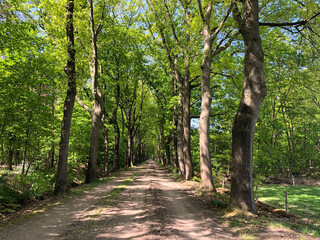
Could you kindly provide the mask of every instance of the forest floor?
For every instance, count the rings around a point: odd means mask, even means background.
[[[258,216],[249,216],[247,225],[254,226],[244,230],[236,226],[233,218],[224,211],[214,208],[200,200],[195,191],[187,182],[175,182],[170,174],[161,168],[154,162],[150,160],[139,166],[123,172],[117,177],[79,195],[74,195],[62,202],[37,213],[21,219],[3,228],[0,234],[0,240],[16,240],[23,239],[40,240],[59,239],[63,240],[72,239],[86,240],[93,239],[225,239],[317,239],[310,236],[301,234],[283,227],[276,226],[270,227],[266,225],[250,225],[249,221],[258,221]]]

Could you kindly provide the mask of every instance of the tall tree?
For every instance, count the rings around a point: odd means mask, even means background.
[[[244,66],[244,84],[241,101],[233,124],[232,133],[232,169],[233,173],[232,178],[230,204],[237,206],[255,213],[256,209],[253,192],[252,156],[253,152],[253,141],[256,123],[261,104],[267,93],[264,78],[263,65],[264,59],[264,55],[261,43],[259,28],[259,7],[258,0],[246,0],[242,1],[243,8],[242,15],[238,9],[237,1],[233,0],[233,15],[238,24],[239,30],[243,38],[245,47]]]
[[[73,18],[74,12],[74,0],[68,0],[66,6],[67,11],[66,16],[66,29],[68,45],[67,44],[68,54],[68,59],[67,64],[65,68],[65,72],[67,76],[68,80],[68,86],[67,95],[64,102],[63,119],[61,125],[61,137],[59,147],[59,154],[58,167],[57,171],[55,188],[54,192],[56,195],[67,191],[67,168],[68,152],[70,132],[71,122],[73,110],[76,94],[76,78],[75,59],[74,34]]]
[[[171,74],[179,88],[179,95],[178,112],[176,117],[177,123],[177,135],[178,159],[180,174],[185,175],[186,179],[191,179],[193,176],[193,170],[190,147],[190,104],[191,82],[191,74],[190,69],[196,54],[192,45],[198,39],[191,32],[191,21],[190,12],[194,12],[191,2],[186,1],[172,2],[163,1],[159,2],[149,0],[148,3],[155,17],[156,25],[160,34],[163,48],[166,54],[167,60],[170,64]],[[166,19],[167,23],[163,22],[162,18]],[[176,84],[173,84],[173,88],[175,88]]]
[[[90,22],[91,37],[92,51],[92,58],[90,62],[90,71],[92,86],[92,94],[94,99],[94,103],[92,111],[91,141],[90,147],[90,151],[85,183],[89,183],[96,179],[96,168],[98,151],[99,139],[99,135],[100,125],[104,107],[104,103],[102,95],[99,87],[99,83],[98,79],[99,75],[98,70],[99,72],[98,65],[98,55],[97,40],[98,36],[102,29],[102,22],[99,23],[97,27],[95,26],[94,11],[93,0],[89,0]],[[100,21],[102,21],[104,17],[104,6],[103,8]]]
[[[199,131],[200,153],[200,166],[201,182],[201,186],[210,189],[214,189],[212,171],[210,149],[209,133],[210,125],[211,101],[210,76],[211,72],[212,54],[212,46],[214,38],[211,35],[211,30],[210,23],[212,11],[212,7],[213,1],[210,1],[209,0],[204,13],[203,11],[202,2],[198,0],[198,5],[200,13],[201,18],[203,23],[203,32],[204,44],[203,59],[201,67],[201,114],[199,124]]]
[[[202,31],[204,44],[202,64],[201,65],[201,112],[199,124],[199,132],[200,154],[200,163],[201,185],[202,187],[210,189],[215,189],[213,183],[211,159],[209,134],[211,109],[211,99],[212,101],[210,83],[212,68],[211,66],[213,57],[219,54],[229,46],[233,40],[233,37],[229,37],[230,32],[218,43],[216,48],[213,50],[213,44],[224,26],[228,18],[231,11],[231,6],[226,12],[221,21],[217,27],[212,28],[211,23],[213,19],[213,7],[214,1],[208,1],[204,7],[202,1],[198,0],[198,7],[203,27]],[[225,45],[222,45],[222,41],[228,39]]]

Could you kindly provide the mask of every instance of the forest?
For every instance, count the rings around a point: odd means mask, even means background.
[[[0,211],[12,211],[30,199],[40,199],[46,196],[64,194],[72,187],[91,182],[149,159],[154,159],[188,180],[199,180],[202,188],[214,191],[222,185],[231,189],[229,204],[256,213],[254,187],[272,178],[294,184],[297,179],[320,179],[320,173],[320,1],[310,0],[138,0],[0,0],[0,202]]]

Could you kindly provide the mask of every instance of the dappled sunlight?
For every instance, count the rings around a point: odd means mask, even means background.
[[[122,174],[116,180],[100,185],[94,189],[68,199],[65,203],[53,207],[47,211],[21,223],[20,229],[23,229],[23,233],[15,228],[8,229],[4,239],[12,240],[27,239],[57,239],[61,240],[76,239],[80,240],[95,239],[221,239],[232,239],[247,238],[248,236],[241,232],[241,228],[237,227],[237,216],[244,213],[235,210],[224,218],[208,206],[199,200],[184,183],[173,181],[167,173],[152,162],[136,167],[136,171],[129,171]],[[283,234],[287,234],[285,229],[270,230],[266,227],[261,227],[257,235],[261,239],[278,239]],[[120,192],[115,198],[109,198],[117,188]],[[134,182],[127,179],[133,179],[134,175]]]
[[[95,188],[85,192],[81,195],[72,196],[64,203],[53,207],[42,213],[38,214],[31,219],[27,219],[21,222],[21,227],[27,226],[28,230],[23,233],[17,233],[16,227],[10,227],[1,233],[0,239],[16,240],[35,239],[47,239],[45,240],[55,239],[68,229],[69,225],[74,222],[83,221],[85,222],[87,217],[91,218],[96,215],[96,204],[105,199],[109,192],[118,185],[122,183],[128,176],[132,175],[133,172],[127,171],[120,176],[106,183],[104,183]],[[32,221],[32,224],[28,223]]]
[[[85,216],[80,220],[72,224],[72,233],[65,233],[62,238],[67,240],[69,235],[73,236],[85,226],[91,226],[90,231],[78,239],[107,239],[111,238],[120,239],[166,239],[170,238],[179,239],[212,239],[212,236],[223,236],[222,239],[233,239],[234,233],[229,231],[212,220],[210,215],[205,211],[208,209],[202,209],[200,201],[195,203],[192,199],[188,199],[188,195],[183,189],[182,184],[173,182],[168,174],[158,168],[155,164],[151,163],[140,170],[133,183],[127,186],[125,191],[109,206],[100,210],[95,209]]]

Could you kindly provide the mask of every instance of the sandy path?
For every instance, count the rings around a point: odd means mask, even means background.
[[[116,178],[106,183],[100,185],[89,191],[87,191],[83,194],[78,196],[76,195],[71,197],[64,203],[56,206],[42,213],[36,215],[26,220],[24,220],[5,229],[0,234],[0,240],[41,240],[60,239],[61,234],[68,230],[71,224],[84,218],[91,209],[102,199],[106,197],[108,193],[132,174],[132,171],[126,171]]]
[[[134,169],[124,172],[118,177],[83,194],[71,197],[66,202],[18,223],[0,232],[0,240],[46,240],[57,239],[61,240],[118,239],[194,239],[198,240],[207,239],[241,239],[241,233],[226,227],[213,209],[206,207],[202,202],[195,198],[186,185],[180,182],[174,182],[166,172],[160,168],[152,160]],[[301,239],[301,235],[285,229],[263,229],[259,231],[257,239]],[[134,173],[135,178],[131,185],[127,186],[120,196],[107,207],[105,204],[108,194]],[[307,237],[306,239],[314,239]]]
[[[233,232],[219,222],[213,211],[207,208],[199,201],[188,195],[187,188],[181,183],[174,182],[164,170],[160,169],[154,162],[150,161],[148,163],[141,166],[133,184],[127,187],[119,199],[106,209],[103,209],[98,207],[92,211],[84,218],[73,224],[69,231],[63,234],[62,239],[150,239],[236,239]]]
[[[5,229],[0,235],[0,240],[13,240],[26,239],[30,240],[59,239],[174,239],[234,239],[233,233],[216,220],[212,211],[204,207],[202,203],[190,197],[184,184],[174,182],[169,176],[152,161],[146,163],[133,170],[122,173],[120,176],[81,195],[72,197],[63,204],[54,207],[44,212]],[[106,208],[104,204],[107,195],[127,178],[132,175],[134,170],[136,174],[135,181],[123,192],[119,198]]]

